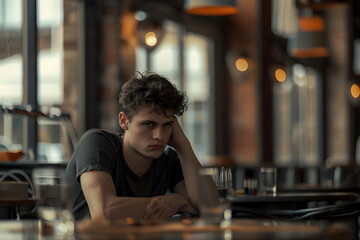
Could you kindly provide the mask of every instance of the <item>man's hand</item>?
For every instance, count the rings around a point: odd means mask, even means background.
[[[162,196],[154,197],[147,206],[146,209],[144,217],[146,219],[163,219],[168,218],[176,214],[177,213],[185,211],[191,213],[189,214],[194,214],[197,212],[188,202],[188,201],[179,194],[173,193],[175,194],[171,194]]]
[[[173,124],[172,133],[168,143],[168,145],[172,146],[175,150],[179,151],[182,148],[187,144],[191,144],[190,143],[188,139],[184,133],[177,119],[176,116]]]

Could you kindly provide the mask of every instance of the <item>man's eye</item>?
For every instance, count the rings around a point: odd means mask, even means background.
[[[144,123],[143,124],[143,125],[148,126],[154,126],[154,124],[150,122],[146,122]]]
[[[171,127],[172,124],[171,123],[167,123],[163,125],[165,126],[163,127],[167,128]]]

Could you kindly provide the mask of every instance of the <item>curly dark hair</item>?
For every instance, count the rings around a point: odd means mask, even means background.
[[[139,108],[146,107],[150,107],[157,113],[166,115],[166,110],[174,110],[176,116],[181,116],[187,109],[187,105],[188,99],[185,93],[180,91],[165,77],[152,72],[143,72],[145,73],[136,72],[136,74],[129,79],[123,86],[119,96],[120,110],[127,114],[130,121]]]

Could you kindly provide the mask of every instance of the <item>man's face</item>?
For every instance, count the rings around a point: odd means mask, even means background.
[[[142,156],[146,158],[153,159],[160,157],[170,138],[172,131],[172,126],[174,122],[174,111],[168,111],[166,116],[163,114],[159,114],[151,110],[151,108],[141,108],[134,116],[130,122],[126,117],[126,130],[124,135],[124,139],[127,147],[131,147],[133,151]],[[120,123],[121,125],[121,118]]]

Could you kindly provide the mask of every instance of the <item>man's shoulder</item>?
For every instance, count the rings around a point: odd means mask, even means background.
[[[93,128],[88,130],[83,134],[82,138],[94,137],[98,136],[99,137],[112,138],[117,136],[117,134],[103,129]]]
[[[116,147],[120,145],[121,139],[118,134],[101,129],[90,129],[85,132],[81,137],[79,141],[79,144],[83,146],[87,146],[86,148],[93,146],[108,146],[108,147],[112,146]]]

